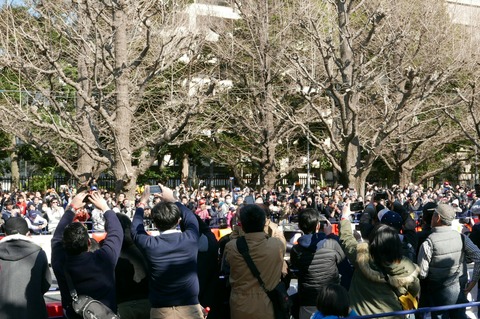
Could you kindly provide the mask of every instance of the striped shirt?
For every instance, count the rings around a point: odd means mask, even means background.
[[[463,245],[465,260],[468,263],[474,262],[474,267],[471,280],[477,282],[480,278],[480,250],[467,236],[461,235],[464,236],[464,245]],[[418,255],[417,262],[420,268],[420,273],[419,277],[422,279],[426,278],[429,272],[429,268],[432,257],[433,249],[429,240],[426,240],[421,247]]]

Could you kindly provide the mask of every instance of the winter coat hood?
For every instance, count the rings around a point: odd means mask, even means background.
[[[17,234],[4,237],[0,242],[0,259],[10,261],[16,261],[21,260],[30,255],[37,253],[42,248],[37,245],[29,238],[26,236]]]
[[[318,233],[311,234],[307,234],[300,237],[297,241],[299,245],[305,248],[310,250],[315,251],[323,247],[324,243],[324,239],[325,241],[327,239],[326,234],[322,232],[318,232]]]
[[[372,281],[388,283],[396,292],[398,296],[406,294],[409,286],[418,280],[419,268],[416,264],[404,261],[403,260],[409,260],[403,256],[402,262],[398,263],[394,263],[388,266],[382,271],[376,267],[370,257],[369,249],[367,243],[359,243],[357,247],[357,263],[360,270],[366,278]],[[414,292],[413,295],[415,295],[419,292]]]

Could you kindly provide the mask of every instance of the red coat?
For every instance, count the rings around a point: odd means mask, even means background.
[[[20,208],[20,211],[22,215],[25,215],[26,214],[27,204],[25,201],[23,202],[18,202],[17,201],[16,206]]]

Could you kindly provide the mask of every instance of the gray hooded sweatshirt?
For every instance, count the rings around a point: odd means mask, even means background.
[[[51,275],[46,254],[41,247],[32,242],[28,237],[19,234],[7,236],[0,241],[0,319],[39,319],[48,318],[44,297],[44,293],[47,292],[51,284]]]

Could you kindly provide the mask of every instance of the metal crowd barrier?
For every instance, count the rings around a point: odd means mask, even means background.
[[[363,319],[380,318],[394,316],[403,316],[411,314],[420,313],[429,313],[433,312],[449,310],[461,308],[476,307],[480,306],[480,302],[476,301],[477,302],[472,302],[460,304],[442,306],[432,307],[427,307],[409,310],[397,311],[375,314],[361,316],[351,317],[354,318]]]

